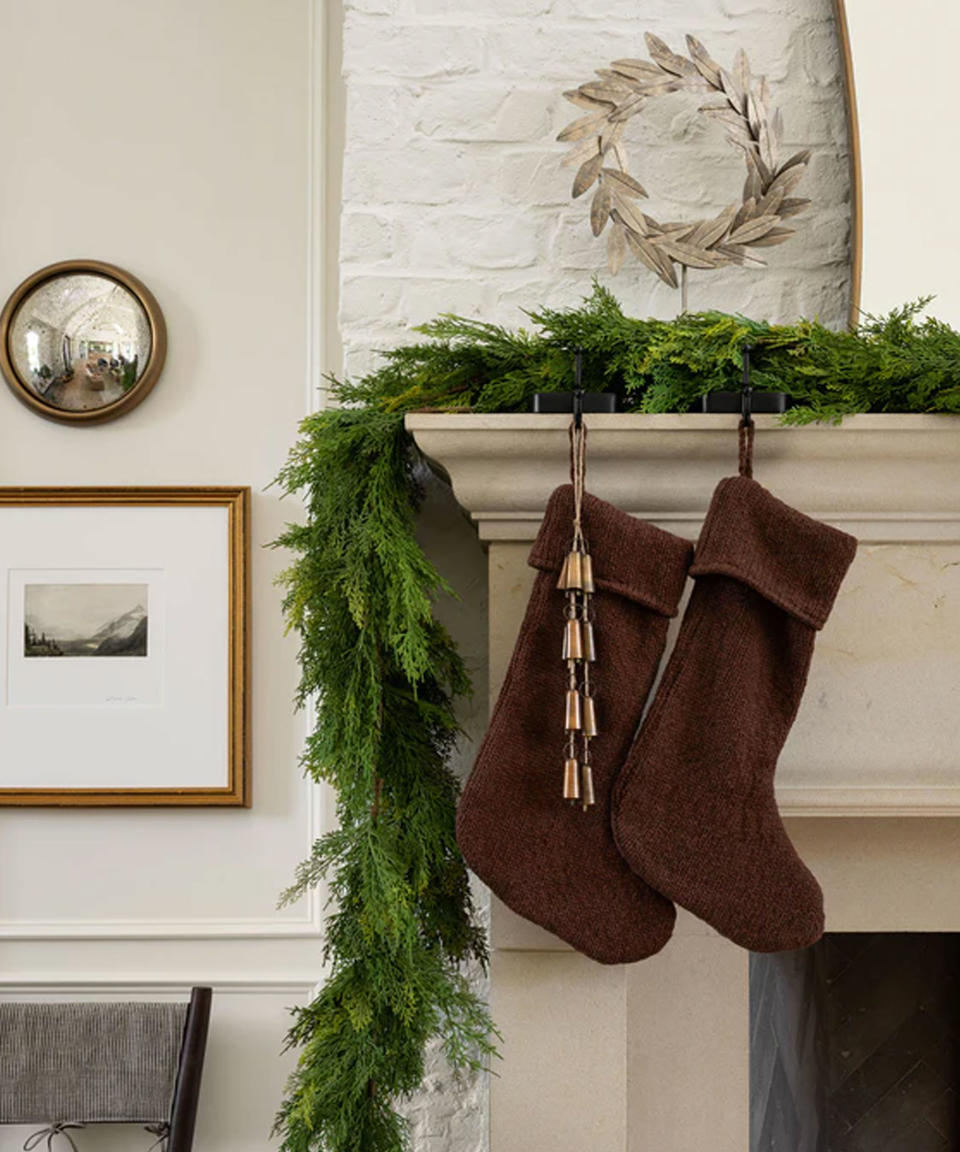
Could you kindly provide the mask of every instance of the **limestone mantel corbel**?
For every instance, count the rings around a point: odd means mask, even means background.
[[[946,415],[861,415],[834,426],[784,427],[776,417],[757,417],[755,476],[781,498],[856,535],[862,547],[819,642],[805,702],[780,762],[777,796],[786,815],[960,815],[960,420]],[[482,415],[414,414],[406,422],[423,454],[446,476],[489,547],[491,591],[491,690],[497,690],[531,581],[521,558],[535,535],[550,491],[567,478],[569,417],[527,414]],[[588,486],[593,493],[679,534],[695,539],[716,481],[737,469],[736,417],[709,415],[615,415],[588,416]]]

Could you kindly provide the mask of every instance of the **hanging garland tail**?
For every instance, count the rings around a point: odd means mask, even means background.
[[[284,1152],[408,1152],[409,1142],[399,1107],[423,1080],[427,1045],[438,1041],[455,1068],[484,1067],[495,1037],[488,1011],[467,977],[471,966],[485,963],[485,942],[453,831],[458,785],[449,765],[459,733],[453,707],[470,685],[453,641],[434,617],[433,604],[448,589],[416,541],[416,514],[419,502],[416,449],[404,428],[404,413],[414,410],[525,412],[534,393],[570,388],[570,347],[583,347],[583,389],[619,392],[624,410],[685,412],[702,393],[739,388],[742,347],[750,343],[753,386],[793,396],[785,421],[837,420],[856,411],[960,412],[960,334],[938,320],[918,320],[923,301],[866,323],[856,331],[833,331],[813,321],[780,327],[720,313],[687,314],[671,321],[628,318],[609,292],[598,286],[580,308],[533,312],[534,331],[518,331],[472,319],[444,315],[420,330],[424,340],[385,352],[382,365],[362,379],[334,384],[343,406],[308,417],[277,483],[302,499],[306,514],[275,542],[293,558],[281,580],[287,624],[299,639],[299,703],[316,700],[316,723],[301,760],[306,774],[336,790],[338,827],[318,841],[285,897],[291,901],[325,881],[333,903],[326,925],[327,980],[313,1002],[295,1010],[287,1041],[299,1055],[275,1124]],[[576,624],[566,644],[580,646],[587,676],[591,645],[587,540],[576,553],[581,588],[573,587]]]
[[[575,200],[596,185],[590,208],[591,229],[599,237],[609,221],[608,262],[613,275],[620,270],[628,250],[672,288],[678,286],[676,265],[704,269],[764,262],[753,249],[779,245],[796,233],[783,222],[801,213],[811,201],[790,195],[804,174],[811,154],[802,150],[781,161],[782,113],[772,106],[766,77],[753,78],[746,54],[738,49],[730,72],[716,62],[697,38],[687,35],[689,58],[674,53],[665,42],[648,32],[645,37],[650,59],[622,59],[596,72],[599,78],[564,93],[566,100],[591,111],[566,127],[556,139],[576,145],[560,163],[578,166],[571,193]],[[673,92],[688,92],[712,97],[698,111],[724,126],[727,139],[743,152],[748,172],[741,199],[714,217],[686,223],[660,221],[640,210],[637,201],[648,197],[645,187],[628,172],[628,156],[622,140],[625,125],[652,99]]]
[[[285,614],[300,638],[300,703],[316,699],[317,721],[302,760],[307,775],[335,786],[339,827],[318,841],[284,900],[291,901],[325,879],[335,905],[326,922],[327,981],[314,1003],[295,1011],[288,1041],[301,1051],[275,1126],[285,1152],[398,1152],[407,1147],[406,1125],[396,1106],[422,1082],[428,1043],[437,1039],[455,1069],[480,1068],[491,1054],[493,1031],[488,1011],[468,979],[468,964],[486,964],[485,938],[472,904],[467,873],[455,842],[454,819],[459,786],[448,764],[459,732],[453,704],[470,686],[455,646],[433,615],[433,599],[448,588],[415,542],[415,515],[419,494],[402,413],[339,409],[309,417],[279,481],[284,490],[305,499],[307,523],[290,525],[276,543],[292,551],[295,559],[282,578]]]

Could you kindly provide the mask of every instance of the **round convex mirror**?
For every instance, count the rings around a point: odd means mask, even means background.
[[[99,262],[78,260],[52,265],[31,276],[14,291],[0,316],[0,366],[6,379],[19,399],[47,418],[69,422],[95,422],[111,419],[135,407],[151,389],[162,368],[166,345],[165,325],[155,298],[138,280],[115,266]]]

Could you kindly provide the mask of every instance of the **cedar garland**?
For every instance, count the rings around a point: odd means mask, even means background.
[[[838,420],[853,412],[960,412],[960,333],[935,320],[918,320],[924,301],[867,321],[856,331],[835,332],[812,320],[780,327],[720,313],[685,314],[672,321],[629,319],[609,293],[597,285],[581,308],[533,312],[534,333],[446,315],[420,329],[425,341],[388,351],[379,369],[354,382],[334,383],[342,406],[309,416],[277,481],[284,492],[301,496],[307,519],[288,526],[276,543],[294,555],[282,579],[285,617],[300,639],[298,704],[317,701],[316,723],[302,758],[304,772],[336,789],[339,827],[319,840],[283,899],[290,901],[325,881],[333,906],[326,925],[327,981],[312,1004],[296,1010],[287,1041],[301,1053],[275,1124],[285,1152],[401,1152],[409,1143],[397,1105],[420,1086],[428,1042],[438,1041],[455,1069],[479,1068],[489,1062],[494,1034],[488,1011],[469,981],[470,967],[486,963],[486,948],[453,832],[458,789],[448,761],[459,734],[453,708],[470,684],[454,643],[432,614],[433,600],[450,591],[415,539],[418,457],[403,424],[404,413],[418,408],[484,412],[526,410],[535,391],[570,390],[572,348],[584,349],[584,389],[617,391],[625,407],[647,412],[684,411],[704,392],[738,388],[742,344],[751,343],[754,388],[787,391],[795,400],[784,421]]]

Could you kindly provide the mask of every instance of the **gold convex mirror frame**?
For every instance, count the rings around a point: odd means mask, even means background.
[[[110,264],[92,260],[69,260],[45,267],[24,280],[13,292],[0,314],[0,370],[17,398],[40,415],[53,420],[70,423],[95,423],[110,420],[131,410],[149,394],[161,371],[166,354],[166,331],[162,313],[152,293],[136,277]]]

